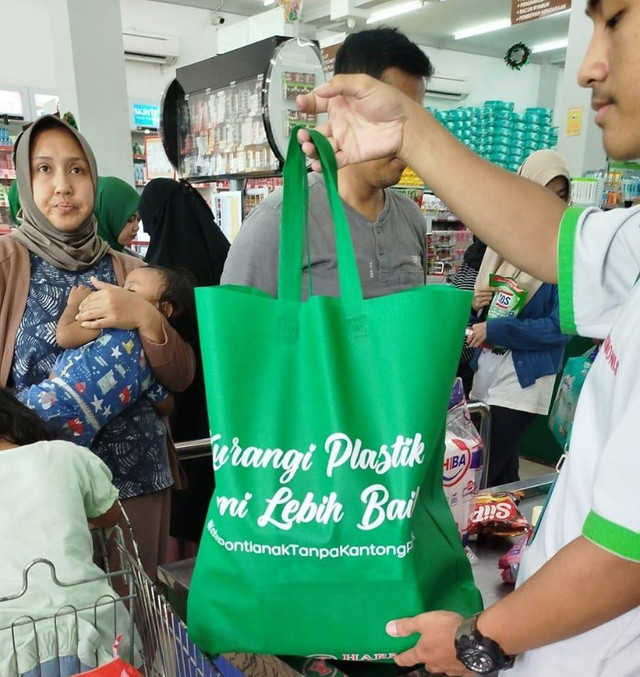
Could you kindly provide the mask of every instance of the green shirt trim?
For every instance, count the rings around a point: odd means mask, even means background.
[[[583,534],[587,539],[609,551],[626,559],[640,562],[640,533],[634,531],[610,521],[591,511],[587,517],[583,527]]]
[[[559,298],[559,310],[561,331],[566,334],[577,334],[574,311],[574,256],[578,222],[580,217],[584,211],[584,208],[576,207],[569,207],[564,213],[560,226],[558,241],[558,276]]]

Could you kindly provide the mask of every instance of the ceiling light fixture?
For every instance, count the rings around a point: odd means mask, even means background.
[[[265,7],[268,6],[275,4],[275,1],[277,0],[263,0],[263,4]]]
[[[562,39],[536,45],[532,47],[532,53],[538,53],[560,49],[564,49],[568,47],[568,38]]]
[[[408,2],[404,2],[373,12],[366,21],[366,24],[371,24],[397,16],[417,10],[423,7],[423,0],[409,0]]]
[[[504,29],[509,27],[512,25],[510,19],[503,19],[491,22],[470,27],[471,28],[464,29],[454,34],[454,40],[458,40],[479,35]]]

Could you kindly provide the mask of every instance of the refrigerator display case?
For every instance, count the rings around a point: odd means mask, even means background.
[[[291,129],[297,124],[316,125],[319,121],[313,116],[305,116],[297,111],[295,101],[297,95],[306,93],[326,81],[320,50],[316,43],[305,40],[274,37],[177,70],[176,77],[165,93],[162,105],[161,135],[167,155],[181,177],[194,182],[269,176],[275,176],[281,173]]]

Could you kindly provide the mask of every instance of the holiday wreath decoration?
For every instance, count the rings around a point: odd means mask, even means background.
[[[513,70],[519,70],[529,63],[529,58],[531,54],[531,49],[524,43],[520,42],[511,46],[507,52],[504,58],[505,63]]]

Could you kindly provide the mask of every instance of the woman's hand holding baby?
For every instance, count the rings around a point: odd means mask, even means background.
[[[79,311],[76,318],[84,328],[95,329],[115,328],[131,330],[137,329],[153,342],[161,344],[167,340],[163,327],[163,317],[159,310],[140,295],[121,287],[100,281],[92,277],[92,283],[96,290],[84,299],[80,304]]]

